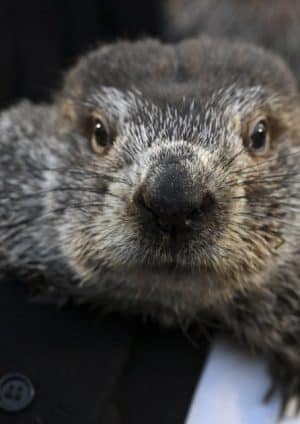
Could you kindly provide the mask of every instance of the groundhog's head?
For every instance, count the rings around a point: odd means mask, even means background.
[[[83,58],[67,76],[64,89],[58,101],[58,134],[66,148],[69,164],[59,178],[62,189],[54,195],[55,204],[64,206],[57,226],[64,252],[81,279],[111,297],[119,297],[127,302],[138,300],[165,304],[178,309],[189,304],[206,305],[232,294],[237,290],[265,284],[274,264],[284,260],[291,249],[292,233],[286,225],[294,218],[291,197],[297,190],[294,182],[298,164],[297,147],[300,139],[298,96],[295,82],[283,62],[266,51],[244,44],[205,39],[184,41],[177,45],[165,45],[149,40],[131,44],[124,42],[102,47]]]

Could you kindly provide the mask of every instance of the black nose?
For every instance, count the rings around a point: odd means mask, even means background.
[[[195,222],[205,220],[214,207],[215,200],[211,193],[205,190],[201,190],[184,169],[174,166],[167,168],[162,172],[157,173],[146,179],[143,185],[139,187],[134,197],[135,204],[140,209],[141,213],[145,215],[159,226],[163,230],[167,232],[177,232],[186,230],[193,227]]]

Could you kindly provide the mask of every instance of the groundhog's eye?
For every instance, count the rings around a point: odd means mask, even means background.
[[[93,119],[93,125],[91,141],[91,146],[94,152],[97,153],[103,153],[111,144],[111,136],[109,128],[107,124],[104,120],[97,117]]]
[[[266,154],[269,149],[270,145],[270,137],[269,132],[268,125],[266,120],[260,120],[251,128],[249,136],[247,142],[247,147],[253,154],[258,155],[262,155]]]

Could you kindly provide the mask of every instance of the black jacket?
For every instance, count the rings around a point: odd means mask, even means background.
[[[116,316],[102,317],[83,308],[70,307],[60,310],[51,305],[30,303],[26,298],[23,286],[16,281],[2,281],[0,285],[0,335],[1,339],[0,368],[0,424],[9,424],[152,424],[156,423],[169,424],[183,424],[199,377],[207,349],[206,340],[201,347],[196,347],[180,332],[162,329],[153,324],[143,324],[137,320]],[[7,381],[12,381],[12,386],[7,400]],[[24,396],[29,405],[20,412]],[[23,393],[18,393],[18,384],[23,384]],[[7,412],[7,405],[12,405],[15,411]],[[24,382],[17,380],[27,377]]]

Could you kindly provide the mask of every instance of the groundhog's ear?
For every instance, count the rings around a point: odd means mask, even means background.
[[[113,48],[113,45],[108,45],[99,48],[80,58],[75,64],[65,75],[63,82],[61,91],[57,95],[55,101],[58,112],[57,115],[57,127],[58,131],[63,132],[67,131],[77,125],[84,103],[93,91],[101,86],[105,80],[105,67],[100,65],[108,62],[110,50]]]
[[[84,98],[84,94],[87,90],[87,81],[92,82],[92,76],[90,70],[93,64],[89,64],[91,54],[79,59],[75,65],[65,74],[63,81],[62,88],[56,96],[55,101],[58,113],[57,114],[57,130],[60,132],[66,132],[75,126],[78,120],[80,113],[80,106],[82,103]],[[101,56],[101,49],[99,49],[99,56]]]
[[[56,106],[58,111],[57,116],[57,131],[62,132],[68,131],[72,127],[73,127],[78,117],[78,102],[81,96],[82,90],[80,78],[80,62],[76,66],[67,73],[64,79],[64,85],[62,91],[57,95],[56,100]]]

